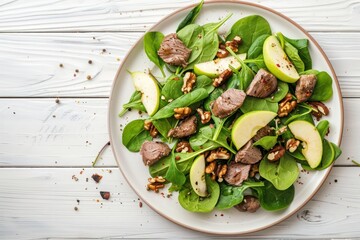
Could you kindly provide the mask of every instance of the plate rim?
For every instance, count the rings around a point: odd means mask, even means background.
[[[315,46],[320,52],[322,56],[325,60],[332,74],[336,89],[337,87],[341,115],[340,118],[340,122],[339,137],[337,141],[338,146],[341,146],[344,124],[344,112],[343,99],[339,82],[334,69],[329,59],[323,49],[308,31],[289,17],[269,7],[255,3],[242,1],[243,0],[206,0],[203,5],[223,3],[231,3],[250,6],[253,7],[268,11],[280,17],[293,25],[306,35],[306,36]],[[115,147],[112,140],[115,136],[111,131],[111,119],[112,117],[110,109],[112,108],[113,100],[113,96],[115,93],[115,88],[116,82],[127,59],[130,54],[143,38],[146,33],[156,28],[160,23],[184,10],[189,10],[196,6],[199,3],[194,3],[178,9],[165,16],[144,32],[127,52],[120,64],[117,71],[111,86],[108,107],[107,121],[110,140],[110,145],[117,164],[124,178],[135,193],[141,198],[141,195],[132,185],[119,163],[120,159],[117,158]],[[327,168],[323,179],[321,182],[305,201],[281,218],[269,224],[263,226],[256,229],[234,233],[230,233],[216,232],[186,225],[179,221],[170,218],[161,212],[156,210],[155,208],[144,199],[142,199],[151,209],[164,218],[182,227],[204,233],[222,236],[234,236],[257,232],[271,227],[286,220],[292,216],[308,203],[319,191],[328,177],[333,167],[334,163],[329,167]]]

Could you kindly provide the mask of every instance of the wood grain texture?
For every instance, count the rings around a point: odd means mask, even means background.
[[[150,238],[154,239],[170,237],[171,238],[206,239],[218,237],[187,230],[168,221],[150,209],[145,203],[140,207],[141,200],[126,183],[119,170],[115,168],[105,169],[74,168],[70,169],[10,169],[2,168],[0,172],[0,236],[4,239],[75,238]],[[283,222],[266,230],[242,236],[246,238],[311,238],[315,237],[328,238],[346,238],[360,235],[358,224],[360,220],[360,187],[358,183],[360,176],[360,168],[337,167],[333,169],[330,175],[321,189],[309,203],[302,208],[299,212]],[[111,191],[111,197],[109,201],[101,199],[98,191]],[[94,173],[102,174],[103,178],[98,185],[90,177]],[[78,181],[73,180],[73,176],[77,177]],[[77,207],[78,211],[73,210]]]
[[[83,97],[109,97],[111,85],[121,60],[130,48],[143,33],[12,33],[1,33],[0,38],[0,64],[2,71],[0,71],[0,97],[53,97],[60,96]],[[327,54],[334,67],[340,82],[344,97],[360,97],[360,68],[360,33],[312,33]],[[91,80],[87,80],[87,76],[91,76]],[[58,66],[63,63],[63,67]],[[92,64],[87,63],[91,60]]]
[[[41,0],[35,1],[13,0],[3,0],[0,6],[0,32],[35,32],[98,31],[142,31],[147,29],[166,15],[180,8],[200,1],[194,0],[171,0],[173,1],[159,0],[154,1],[142,0],[127,1],[121,0],[114,1],[96,0],[85,1],[77,0],[73,1],[65,0],[53,1]],[[257,3],[270,7],[288,16],[303,26],[309,31],[358,31],[360,24],[356,16],[359,10],[360,4],[357,0],[321,0],[317,1],[307,0],[302,1],[292,0],[288,0],[285,5],[283,1],[271,0],[258,0]]]
[[[77,166],[91,166],[92,162],[95,158],[99,150],[106,144],[109,139],[107,127],[107,99],[60,99],[60,103],[56,104],[54,99],[0,99],[0,166],[5,167],[27,166],[52,167]],[[352,160],[360,160],[360,154],[354,146],[360,146],[360,142],[357,129],[360,129],[360,122],[353,119],[360,119],[360,112],[357,110],[360,103],[360,99],[344,99],[345,111],[345,122],[342,146],[343,152],[342,156],[337,160],[336,165],[353,165]],[[108,147],[97,164],[101,167],[115,167],[116,163],[110,148]]]

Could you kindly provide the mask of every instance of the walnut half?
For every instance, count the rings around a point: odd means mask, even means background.
[[[297,104],[296,100],[293,100],[293,98],[292,94],[288,93],[285,97],[284,99],[279,102],[278,116],[280,117],[284,117],[286,116],[296,108]]]
[[[182,89],[181,89],[184,94],[185,94],[189,93],[192,89],[194,84],[195,84],[196,80],[196,75],[194,73],[190,72],[186,72],[186,73],[183,79],[183,84]]]
[[[190,107],[183,107],[179,108],[174,108],[174,117],[179,120],[182,119],[186,118],[187,117],[191,114],[192,111]]]

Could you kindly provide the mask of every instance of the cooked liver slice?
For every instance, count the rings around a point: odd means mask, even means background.
[[[169,155],[171,151],[168,145],[164,143],[160,142],[146,141],[142,144],[140,151],[144,164],[149,166],[155,163],[162,158]]]
[[[182,138],[189,136],[197,132],[197,119],[195,115],[194,115],[187,118],[180,122],[178,126],[168,132],[168,135],[169,137]]]
[[[228,169],[227,172],[224,177],[224,180],[230,184],[231,185],[240,186],[244,180],[246,180],[248,177],[251,166],[251,165],[239,163],[237,163],[233,161],[228,165]]]
[[[191,53],[191,49],[188,49],[182,41],[178,38],[176,33],[173,33],[166,36],[160,46],[160,49],[158,50],[158,54],[161,59],[166,63],[172,65],[186,67]]]
[[[272,74],[263,69],[260,69],[255,76],[251,83],[246,92],[247,95],[260,98],[265,98],[271,95],[277,88],[277,81],[276,77]]]
[[[256,147],[252,146],[253,145],[253,141],[251,140],[249,140],[238,152],[235,156],[235,162],[240,162],[246,164],[254,164],[258,162],[262,159],[262,154],[260,150]]]
[[[212,108],[212,112],[215,116],[220,118],[224,118],[228,116],[241,107],[245,99],[246,95],[244,91],[236,89],[229,89],[220,95],[214,102],[211,107]]]
[[[295,95],[297,99],[298,104],[299,103],[307,101],[311,96],[315,87],[317,80],[315,75],[313,74],[309,74],[311,75],[301,75],[299,80],[297,82],[295,91]]]

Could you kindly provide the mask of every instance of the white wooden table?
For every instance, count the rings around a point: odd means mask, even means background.
[[[141,208],[141,200],[131,189],[118,169],[110,148],[105,151],[95,168],[90,167],[100,148],[109,140],[107,129],[107,106],[110,87],[119,64],[128,50],[146,29],[174,10],[198,1],[192,0],[88,0],[62,0],[52,1],[0,0],[0,7],[0,239],[81,238],[202,238],[206,239],[216,237],[185,229],[161,217],[144,204]],[[345,109],[345,125],[342,145],[343,153],[320,191],[299,212],[283,222],[266,230],[247,235],[244,238],[351,238],[360,236],[360,168],[354,165],[350,160],[360,160],[360,109],[360,0],[290,0],[286,1],[268,0],[257,0],[258,3],[275,9],[293,19],[309,31],[325,50],[335,69],[341,85]],[[111,191],[110,201],[102,200],[99,194],[101,190]],[[104,176],[98,185],[90,178],[94,172]]]

